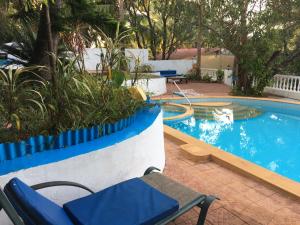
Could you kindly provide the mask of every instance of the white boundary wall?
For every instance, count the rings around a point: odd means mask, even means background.
[[[275,95],[284,97],[294,99],[300,100],[300,94],[299,92],[295,92],[287,90],[283,90],[275,89],[271,87],[266,87],[264,90],[265,93],[267,93]]]
[[[0,185],[3,187],[11,178],[16,177],[31,185],[43,182],[59,180],[72,181],[86,185],[95,191],[100,190],[117,183],[135,177],[142,176],[146,168],[150,166],[154,166],[163,170],[165,165],[165,160],[162,113],[161,112],[151,126],[138,135],[124,141],[103,149],[57,162],[15,172],[0,177]],[[71,187],[58,187],[54,188],[48,188],[40,192],[60,204],[87,194],[87,192]],[[3,211],[0,212],[0,225],[12,225]]]
[[[186,74],[193,68],[193,64],[197,63],[196,59],[184,60],[149,60],[149,53],[147,49],[125,49],[125,55],[129,60],[129,67],[130,71],[134,71],[137,62],[140,66],[143,65],[150,65],[154,71],[169,70],[176,70],[178,74]],[[100,62],[100,57],[101,53],[105,55],[107,50],[103,48],[102,49],[98,48],[86,48],[86,51],[84,55],[85,66],[86,70],[91,71],[95,71],[97,66]],[[208,68],[203,68],[203,70],[208,71],[209,75],[218,69],[214,69],[210,67]],[[205,57],[210,58],[213,56],[203,56],[203,61]],[[233,83],[228,81],[227,83]],[[204,61],[204,65],[206,65]],[[211,76],[214,77],[214,75]]]
[[[196,61],[197,60],[150,60],[145,64],[151,65],[154,71],[167,70],[176,70],[177,72],[177,74],[187,74],[190,69],[192,69],[194,63],[195,65]]]
[[[100,63],[100,58],[101,54],[106,54],[106,49],[104,48],[86,48],[85,51],[84,57],[84,61],[85,69],[88,71],[96,71],[98,63],[99,65]],[[101,69],[100,67],[99,69]]]
[[[97,67],[97,65],[99,65],[101,60],[100,59],[101,54],[105,55],[106,53],[106,49],[104,48],[86,48],[85,51],[84,55],[84,59],[85,69],[88,71],[96,71]],[[138,62],[139,60],[139,65],[147,64],[148,62],[148,50],[146,49],[125,49],[125,55],[129,60],[129,66],[131,71],[133,71],[137,60]]]
[[[276,95],[294,99],[300,100],[300,77],[298,76],[284,75],[276,75],[273,77],[272,84],[264,89],[264,92]]]
[[[166,82],[166,78],[154,78],[152,79],[144,79],[138,80],[136,86],[137,86],[141,87],[144,91],[150,93],[150,95],[155,96],[161,95],[166,93],[167,91]],[[131,80],[127,80],[125,85],[127,86],[131,86]]]

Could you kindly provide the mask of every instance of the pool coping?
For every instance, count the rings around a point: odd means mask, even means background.
[[[179,144],[182,150],[183,155],[188,158],[194,161],[198,162],[213,161],[234,171],[256,180],[263,183],[268,184],[277,189],[289,194],[291,196],[295,197],[300,201],[300,183],[292,180],[281,175],[264,168],[251,162],[220,149],[212,145],[206,143],[173,128],[167,125],[164,125],[164,133],[166,137],[174,141]],[[241,97],[219,96],[218,97],[214,96],[212,97],[208,96],[204,97],[202,96],[200,97],[192,97],[195,98],[235,98],[257,100],[261,100],[272,101],[295,104],[300,105],[300,102],[294,102],[286,100],[273,99],[261,98]],[[183,98],[164,98],[164,100],[173,99],[181,99]]]
[[[270,98],[260,97],[262,98],[257,97],[253,97],[235,96],[211,96],[207,95],[207,96],[202,95],[200,96],[190,96],[187,98],[192,99],[206,99],[210,98],[219,99],[217,98],[226,99],[244,99],[255,100],[260,101],[258,100],[265,101],[281,102],[284,103],[300,105],[300,101],[295,99],[294,101],[280,99]],[[180,97],[156,97],[158,96],[151,98],[156,101],[159,100],[183,100],[186,98]]]
[[[165,118],[162,120],[167,121],[178,120],[186,118],[192,116],[194,113],[194,109],[191,107],[189,107],[185,105],[174,103],[166,103],[166,105],[174,106],[182,108],[186,109],[185,110],[185,112],[179,115]]]

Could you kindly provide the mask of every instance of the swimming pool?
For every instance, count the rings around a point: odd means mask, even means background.
[[[215,108],[195,109],[195,115],[185,120],[177,121],[165,121],[166,124],[180,131],[235,155],[296,181],[300,182],[300,105],[268,101],[257,100],[233,99],[235,98],[219,99],[192,99],[191,102],[219,101],[232,102],[232,106],[227,106]],[[176,103],[183,103],[183,100],[177,100]]]

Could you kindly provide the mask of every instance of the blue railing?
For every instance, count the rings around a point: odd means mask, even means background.
[[[17,142],[11,143],[4,143],[0,144],[0,161],[12,160],[21,157],[34,154],[38,152],[41,152],[49,150],[67,148],[67,147],[95,140],[100,138],[111,134],[124,129],[132,124],[135,120],[137,113],[127,118],[119,120],[118,122],[111,124],[107,124],[99,125],[88,128],[79,129],[73,130],[68,130],[63,132],[56,136],[42,136],[42,135],[29,138],[29,139]]]

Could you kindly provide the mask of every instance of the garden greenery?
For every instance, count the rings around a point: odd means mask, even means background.
[[[31,136],[42,135],[56,135],[61,132],[71,129],[77,129],[105,123],[113,123],[123,118],[128,117],[136,112],[143,104],[143,102],[133,99],[127,89],[121,86],[120,76],[114,76],[109,80],[86,73],[80,72],[76,69],[75,60],[67,63],[57,60],[56,72],[57,83],[54,95],[53,90],[52,83],[35,74],[38,67],[33,67],[14,70],[10,69],[7,71],[0,70],[0,143],[23,140]]]

